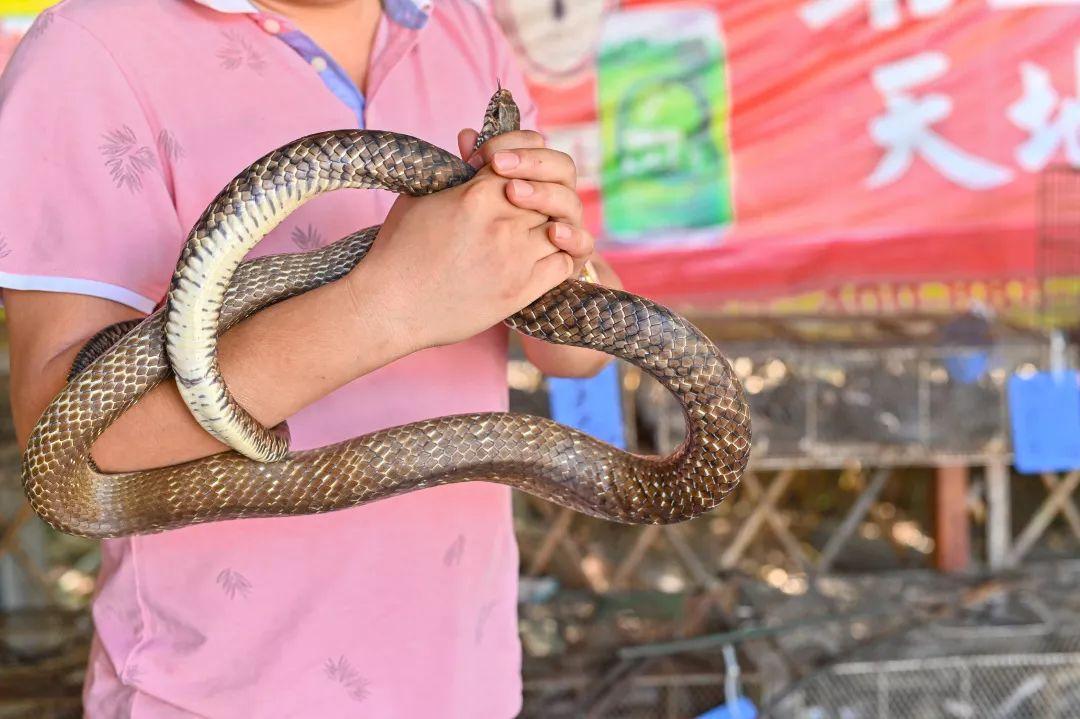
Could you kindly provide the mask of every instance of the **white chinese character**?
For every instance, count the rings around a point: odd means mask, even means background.
[[[871,27],[878,31],[897,28],[901,22],[901,0],[810,0],[800,6],[799,15],[810,28],[817,30],[832,23],[845,14],[865,3]],[[922,18],[929,17],[942,13],[952,5],[955,0],[907,0],[907,7],[913,17]]]
[[[884,99],[887,112],[873,119],[869,124],[870,137],[887,152],[865,183],[868,187],[877,188],[898,180],[908,169],[917,155],[952,182],[971,190],[989,189],[1004,184],[1013,178],[1011,170],[967,152],[946,140],[931,129],[933,125],[949,116],[952,110],[952,102],[947,96],[935,93],[916,98],[909,90],[943,76],[949,67],[948,58],[941,52],[925,52],[875,68],[872,74],[873,84]]]
[[[1074,167],[1080,167],[1080,45],[1076,45],[1076,78],[1078,85],[1077,96],[1061,99],[1054,87],[1048,71],[1038,64],[1027,62],[1021,64],[1021,75],[1023,86],[1023,96],[1008,108],[1008,117],[1012,123],[1029,133],[1029,138],[1018,146],[1015,153],[1018,164],[1026,170],[1033,172],[1043,169],[1063,144],[1067,162]]]

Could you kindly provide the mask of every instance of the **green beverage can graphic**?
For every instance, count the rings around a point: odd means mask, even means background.
[[[718,17],[713,11],[699,8],[657,9],[623,11],[607,17],[602,31],[598,62],[598,99],[602,148],[601,177],[605,231],[611,240],[639,243],[682,237],[718,237],[718,229],[731,223],[733,215],[726,67]]]

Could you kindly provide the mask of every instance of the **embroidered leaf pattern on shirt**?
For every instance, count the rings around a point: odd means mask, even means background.
[[[103,136],[104,143],[98,147],[105,159],[105,164],[117,188],[126,188],[133,193],[141,191],[143,174],[146,170],[155,168],[156,163],[153,151],[146,145],[139,145],[135,132],[128,125],[124,125],[108,133]]]
[[[107,621],[110,627],[109,632],[115,632],[122,631],[130,636],[133,641],[137,641],[143,631],[144,625],[142,616],[137,607],[130,606],[122,608],[100,601],[96,606],[102,614],[103,623]]]
[[[11,251],[7,243],[6,237],[4,235],[0,235],[0,259],[5,258],[11,254]]]
[[[444,565],[448,566],[454,566],[460,564],[464,552],[465,544],[465,535],[459,534],[455,540],[451,544],[446,551],[443,558]]]
[[[362,701],[370,695],[370,682],[361,675],[343,655],[336,659],[328,658],[324,664],[324,672],[329,679],[339,684],[346,689],[349,696],[356,701]]]
[[[255,49],[250,40],[235,32],[227,31],[222,33],[225,39],[225,43],[219,50],[217,54],[223,68],[227,70],[235,70],[243,67],[247,67],[257,74],[261,73],[266,66],[266,62],[262,54]]]
[[[159,153],[164,157],[174,161],[182,158],[185,154],[184,149],[171,131],[164,129],[160,131],[157,141]]]
[[[216,581],[229,599],[233,599],[238,595],[245,598],[248,596],[252,588],[251,583],[240,573],[227,567],[221,571],[217,576]]]
[[[317,228],[309,223],[306,228],[299,226],[295,226],[291,234],[291,239],[296,246],[300,249],[306,251],[321,247],[323,242],[322,237]]]
[[[480,609],[478,616],[475,633],[475,643],[480,644],[483,639],[486,626],[497,604],[494,600],[483,605]]]

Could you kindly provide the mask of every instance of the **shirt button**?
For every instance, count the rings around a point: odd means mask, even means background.
[[[328,66],[327,62],[325,58],[320,56],[316,56],[311,59],[310,63],[315,70],[320,73],[326,70]]]
[[[281,24],[276,20],[272,18],[268,18],[263,24],[264,30],[271,34],[278,34],[281,30]]]

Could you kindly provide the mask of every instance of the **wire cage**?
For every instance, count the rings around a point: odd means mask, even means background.
[[[1080,652],[1045,654],[1016,654],[946,657],[892,661],[854,662],[838,665],[819,677],[777,716],[793,719],[858,719],[865,717],[892,719],[915,717],[947,717],[959,719],[982,717],[1037,717],[1041,719],[1062,719],[1080,717]]]
[[[897,573],[885,578],[869,575],[821,578],[811,594],[789,595],[746,583],[741,589],[729,581],[714,595],[717,620],[730,611],[744,618],[734,625],[683,640],[633,644],[605,652],[611,640],[594,632],[589,655],[576,654],[526,675],[524,717],[640,717],[644,719],[678,719],[714,716],[709,714],[750,701],[760,715],[776,719],[838,719],[936,717],[951,719],[1080,717],[1080,606],[1074,594],[1080,566],[1077,562],[1045,562],[1028,565],[1003,578],[961,579],[927,571]]]
[[[1001,457],[1010,453],[1006,396],[1006,380],[1013,372],[1035,371],[1047,362],[1048,344],[1042,338],[989,345],[856,347],[796,347],[780,345],[731,348],[732,363],[746,390],[753,414],[754,466],[763,469],[797,466],[837,466],[857,460],[876,465],[931,465],[941,460],[965,460],[977,465],[989,457]],[[681,439],[682,421],[678,406],[657,383],[643,381],[638,412],[657,434],[660,447],[671,448]]]
[[[695,717],[725,703],[725,674],[708,671],[664,674],[646,674],[632,678],[620,689],[619,696],[601,709],[591,711],[587,715],[598,719],[674,719],[680,717]],[[548,698],[556,692],[572,689],[584,690],[594,678],[583,676],[578,680],[558,682],[527,682],[525,686],[525,705],[521,715],[522,719],[575,719],[582,716],[581,706],[572,697],[553,701]]]

